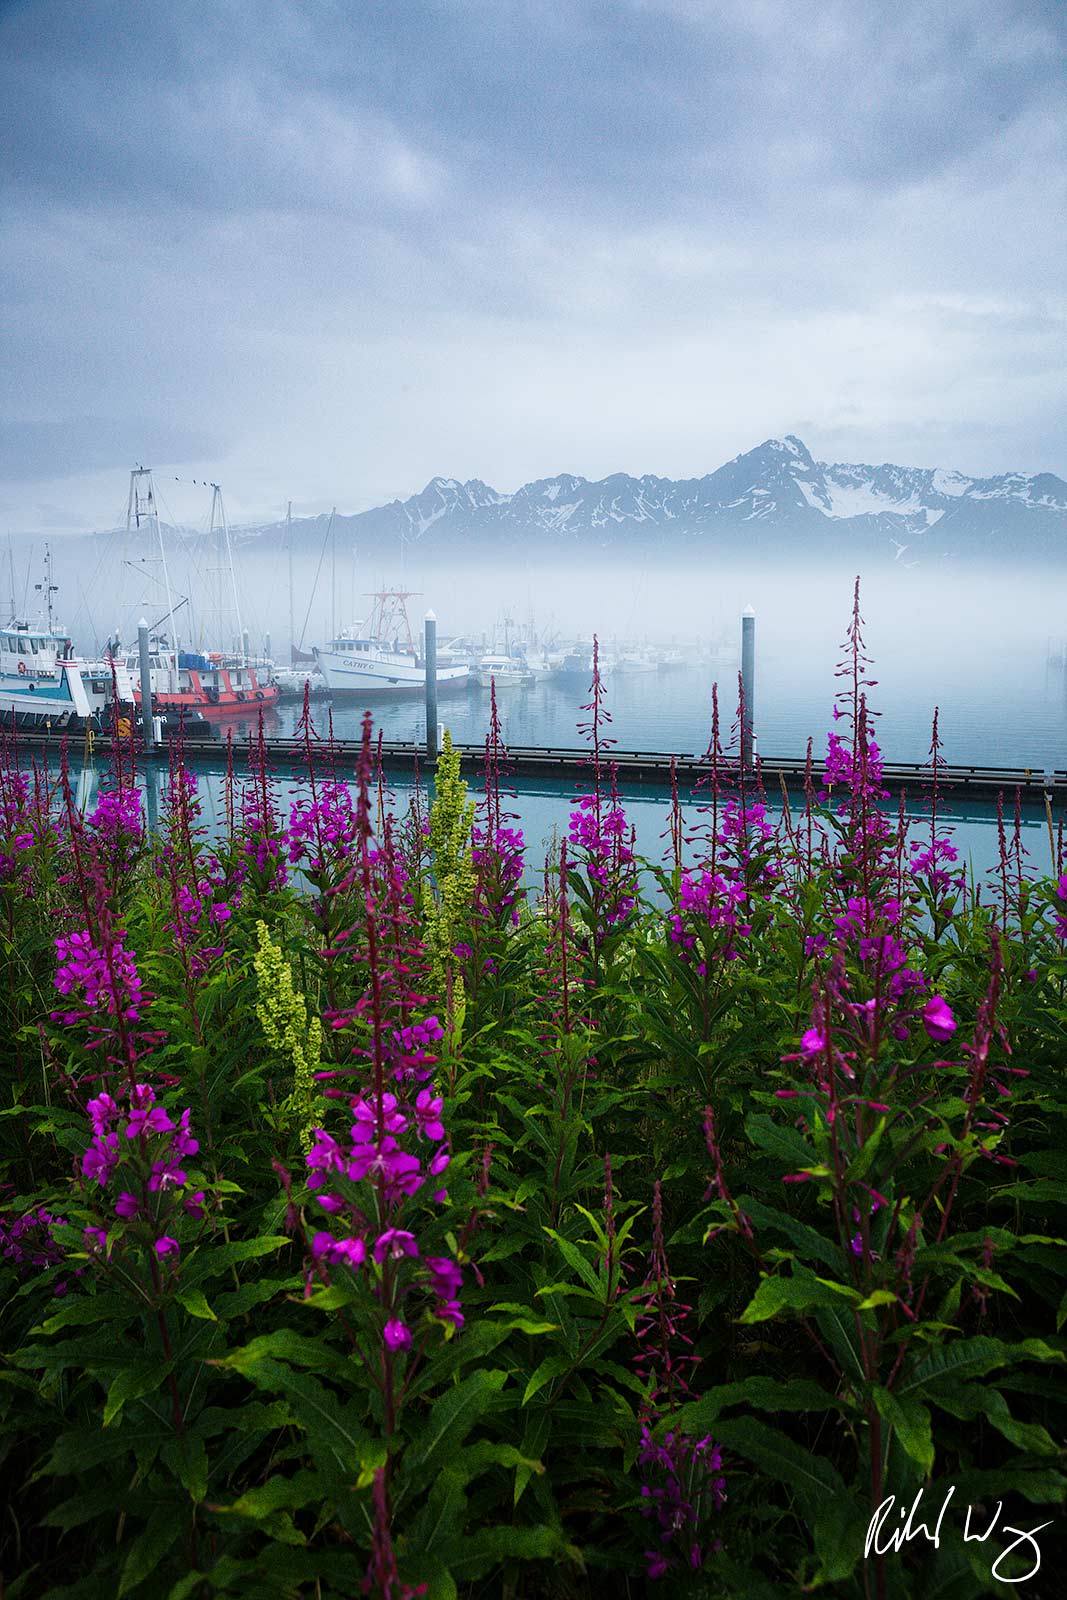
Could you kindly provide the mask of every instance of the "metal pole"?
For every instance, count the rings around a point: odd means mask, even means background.
[[[426,613],[424,628],[425,711],[426,721],[426,748],[428,761],[436,762],[438,755],[437,684],[437,668],[436,615],[431,609]]]
[[[152,699],[149,634],[147,621],[143,617],[138,624],[138,647],[140,671],[142,727],[145,751],[152,752],[155,744],[152,708]]]
[[[246,663],[250,657],[250,641],[248,629],[242,629],[242,640],[243,656]]]
[[[744,707],[741,735],[742,764],[748,766],[752,764],[754,736],[755,640],[755,629],[756,613],[749,605],[742,613],[741,624],[741,674],[743,703]]]

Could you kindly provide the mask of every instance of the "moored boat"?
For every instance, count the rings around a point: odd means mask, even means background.
[[[45,547],[44,582],[35,586],[44,598],[44,616],[35,623],[13,617],[6,627],[0,629],[0,725],[76,727],[90,723],[94,711],[82,681],[81,664],[73,654],[72,641],[54,619],[52,598],[58,588],[53,584],[49,546]]]
[[[330,692],[367,695],[423,694],[426,682],[425,665],[416,648],[405,604],[411,592],[386,590],[375,592],[370,620],[365,624],[357,623],[314,651],[316,662]],[[470,668],[464,663],[447,664],[437,660],[436,679],[439,692],[466,685]]]
[[[524,658],[499,654],[489,654],[481,657],[472,673],[472,680],[482,687],[488,688],[495,683],[497,689],[508,687],[525,687],[533,683],[535,677]]]

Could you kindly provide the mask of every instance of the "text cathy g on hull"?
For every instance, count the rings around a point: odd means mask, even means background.
[[[942,1526],[955,1490],[955,1486],[949,1486],[933,1528],[919,1516],[924,1490],[920,1487],[907,1513],[902,1503],[898,1508],[894,1494],[886,1497],[875,1510],[868,1526],[864,1554],[868,1559],[872,1553],[881,1556],[893,1551],[898,1554],[910,1539],[922,1536],[939,1549]],[[1007,1584],[1020,1584],[1035,1577],[1041,1566],[1041,1552],[1037,1537],[1051,1522],[1047,1521],[1026,1530],[1003,1523],[999,1534],[1015,1536],[999,1553],[991,1568],[991,1577]],[[984,1527],[972,1528],[973,1506],[966,1507],[963,1529],[964,1542],[984,1543],[996,1534],[1004,1503],[999,1501],[992,1515],[981,1512]],[[1011,1577],[999,1568],[1015,1550],[1032,1558],[1032,1564],[1027,1571]],[[885,1527],[895,1511],[902,1524],[891,1532]]]

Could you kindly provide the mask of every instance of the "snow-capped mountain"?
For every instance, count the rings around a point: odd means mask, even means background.
[[[512,493],[501,493],[478,480],[433,479],[420,494],[335,522],[338,534],[365,549],[420,545],[422,555],[497,552],[530,555],[533,539],[539,553],[609,546],[688,550],[703,547],[742,556],[750,549],[788,550],[797,557],[861,547],[868,552],[880,546],[892,560],[959,554],[1042,557],[1067,551],[1067,483],[1049,473],[1028,477],[1014,472],[983,480],[940,469],[815,461],[801,440],[788,434],[744,453],[704,477],[686,480],[617,474],[595,481],[567,474],[528,483]],[[324,517],[293,523],[301,544],[313,544]],[[281,525],[246,532],[275,540]]]

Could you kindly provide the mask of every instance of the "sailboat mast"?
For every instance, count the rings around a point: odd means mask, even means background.
[[[337,638],[337,616],[336,612],[337,590],[336,555],[336,531],[335,527],[336,505],[331,510],[330,524],[331,528],[331,640]]]
[[[127,532],[132,524],[139,530],[143,518],[149,521],[154,527],[161,566],[167,606],[166,619],[168,626],[168,646],[174,650],[176,662],[179,644],[165,548],[154,488],[151,469],[139,468],[132,469],[127,514]],[[148,480],[142,495],[140,480]]]
[[[218,497],[222,531],[236,623],[239,652],[244,661],[244,633],[234,566],[232,544],[221,489],[218,485],[213,485]]]
[[[287,505],[286,528],[286,536],[288,560],[288,592],[289,614],[290,667],[295,665],[295,632],[294,609],[293,557],[291,519],[291,499]]]

